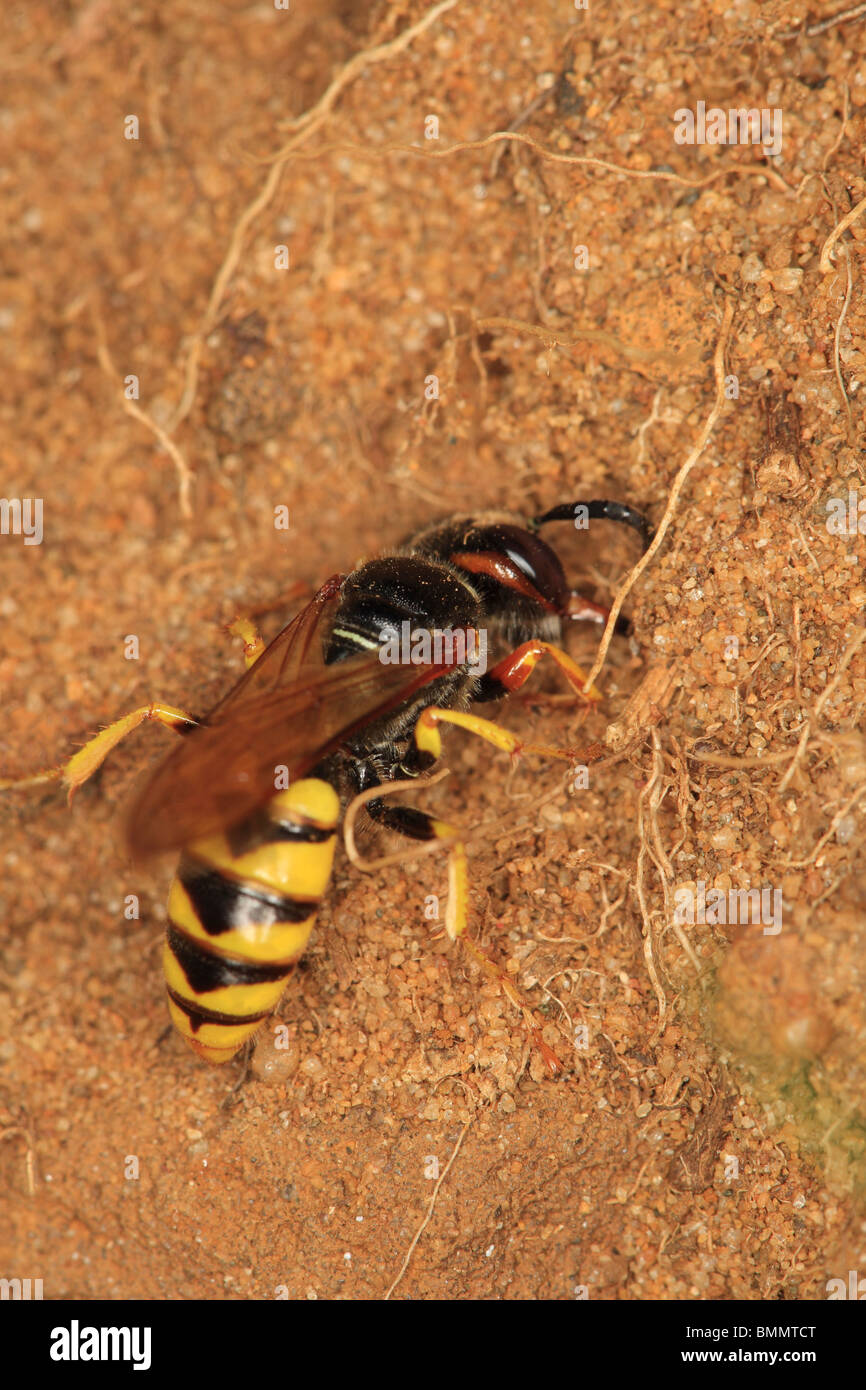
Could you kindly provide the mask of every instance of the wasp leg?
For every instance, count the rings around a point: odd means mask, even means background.
[[[538,1049],[546,1065],[553,1075],[559,1074],[563,1069],[562,1064],[556,1054],[543,1038],[541,1030],[524,995],[507,975],[475,941],[467,936],[462,938],[464,947],[480,967],[494,980],[510,1002],[521,1012],[525,1026],[532,1041]]]
[[[249,616],[236,616],[232,622],[226,625],[225,629],[229,635],[240,639],[243,645],[243,657],[248,670],[267,648],[267,644],[261,635],[253,619],[280,609],[284,609],[301,597],[309,598],[311,592],[309,584],[298,580],[274,599],[251,610]],[[333,597],[339,587],[332,578],[320,587],[318,598]]]
[[[64,763],[28,777],[13,779],[0,779],[0,790],[29,787],[59,779],[68,791],[70,801],[75,791],[92,776],[107,756],[126,736],[145,722],[156,721],[182,734],[199,725],[199,721],[178,708],[155,702],[136,710],[104,728]]]
[[[563,673],[571,686],[582,699],[592,702],[600,700],[602,696],[595,686],[586,689],[587,677],[582,670],[564,651],[552,644],[539,640],[531,640],[522,644],[480,677],[478,693],[473,697],[480,702],[499,699],[520,689],[525,683],[542,657],[550,657]]]
[[[579,759],[584,763],[597,761],[606,754],[604,746],[596,742],[580,750],[525,742],[496,722],[471,714],[431,705],[424,709],[416,721],[412,734],[413,742],[398,769],[407,777],[406,786],[411,786],[410,778],[430,768],[442,755],[442,738],[438,724],[453,724],[515,757],[527,752],[573,762]],[[385,807],[381,802],[367,799],[367,810],[375,819],[404,834],[420,839],[442,838],[452,840],[452,874],[457,889],[454,909],[449,896],[449,916],[445,921],[449,936],[454,940],[465,931],[466,855],[459,829],[413,808]],[[503,679],[508,678],[507,663],[518,657],[519,685],[525,681],[539,658],[534,652],[521,656],[521,647],[489,674],[504,672]],[[570,658],[543,643],[526,643],[529,648],[539,646],[570,663]],[[388,790],[397,785],[390,782]]]
[[[386,805],[381,799],[367,800],[366,810],[373,819],[388,829],[413,839],[422,841],[441,840],[449,847],[449,889],[445,925],[447,934],[452,941],[462,937],[466,930],[467,923],[466,906],[468,898],[468,863],[466,851],[459,827],[414,807]],[[409,791],[413,783],[398,784]],[[392,782],[388,787],[389,792],[398,785]]]
[[[442,723],[452,724],[483,739],[499,749],[516,757],[526,753],[531,753],[573,762],[579,759],[583,762],[596,761],[605,752],[598,743],[582,750],[525,742],[497,723],[474,715],[429,705],[421,714],[415,724],[413,736],[418,755],[426,760],[420,764],[425,769],[441,756],[442,746],[441,735],[437,726]],[[482,698],[491,699],[496,697],[489,694]]]
[[[238,616],[225,627],[230,636],[239,638],[243,645],[243,656],[246,668],[249,669],[262,654],[267,645],[251,619]]]
[[[499,987],[511,1003],[519,1009],[530,1036],[553,1074],[562,1070],[561,1063],[544,1039],[527,1000],[505,973],[478,944],[466,934],[468,891],[468,864],[465,845],[458,827],[413,807],[385,805],[382,800],[369,800],[365,807],[374,820],[391,830],[417,840],[441,840],[449,844],[449,888],[445,923],[446,931],[451,940],[459,940],[469,955]]]
[[[28,777],[12,779],[0,779],[0,791],[34,786],[60,779],[66,788],[70,800],[77,789],[91,777],[114,747],[131,732],[145,722],[155,720],[183,734],[201,722],[180,709],[154,702],[133,712],[108,726],[86,743],[67,762]],[[239,638],[242,643],[245,666],[248,670],[265,650],[267,645],[251,619],[238,616],[225,627],[230,636]]]

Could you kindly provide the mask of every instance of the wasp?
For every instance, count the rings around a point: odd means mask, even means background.
[[[201,720],[167,704],[150,703],[103,729],[64,764],[29,778],[0,782],[3,789],[59,778],[72,794],[133,729],[152,720],[185,735],[141,789],[127,817],[126,840],[135,859],[171,850],[181,853],[168,898],[163,963],[170,1015],[176,1029],[198,1055],[213,1064],[229,1061],[272,1013],[307,943],[331,874],[341,814],[354,798],[362,799],[371,821],[412,841],[444,841],[450,856],[445,932],[454,941],[462,938],[477,961],[498,976],[513,1002],[524,1008],[522,998],[467,933],[468,863],[459,828],[417,807],[392,803],[388,793],[428,772],[441,756],[443,726],[455,726],[512,755],[529,752],[573,760],[576,750],[522,742],[504,727],[473,712],[472,705],[499,700],[521,688],[540,659],[550,658],[582,701],[600,698],[560,643],[566,621],[605,617],[607,612],[570,589],[560,558],[537,532],[550,521],[605,519],[635,528],[646,547],[651,534],[646,518],[626,504],[597,500],[564,504],[528,521],[497,512],[450,519],[423,530],[395,550],[330,578],[268,646],[246,619],[230,629],[243,639],[247,670],[232,690]],[[490,639],[502,653],[491,667],[478,658]]]

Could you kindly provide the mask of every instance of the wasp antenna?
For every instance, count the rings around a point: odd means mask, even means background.
[[[653,529],[645,516],[626,504],[608,500],[580,500],[558,505],[539,517],[534,518],[528,523],[533,530],[552,521],[575,521],[579,514],[578,509],[585,509],[587,519],[605,519],[628,525],[640,533],[644,550],[649,546],[653,536]]]

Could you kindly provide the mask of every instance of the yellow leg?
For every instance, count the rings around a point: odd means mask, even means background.
[[[558,667],[574,691],[585,701],[596,702],[603,698],[596,686],[587,686],[587,675],[566,652],[552,644],[535,639],[523,643],[493,667],[489,674],[490,680],[502,686],[504,691],[513,692],[520,689],[543,658],[550,658]]]
[[[563,1070],[562,1064],[554,1051],[545,1041],[527,1000],[516,986],[477,943],[468,936],[464,936],[461,943],[470,956],[498,985],[507,998],[521,1013],[530,1036],[552,1074],[556,1075]]]
[[[449,891],[445,921],[446,931],[451,940],[459,940],[470,957],[499,987],[511,1003],[520,1010],[529,1033],[552,1074],[557,1075],[562,1069],[559,1059],[543,1038],[528,1001],[516,986],[475,940],[466,935],[468,891],[468,865],[466,851],[458,827],[447,822],[431,818],[430,827],[437,839],[450,840],[449,859]]]
[[[571,761],[579,758],[593,760],[602,754],[595,744],[589,751],[524,742],[495,722],[471,714],[430,706],[424,710],[417,720],[414,730],[415,743],[419,749],[437,759],[441,756],[442,748],[441,735],[437,726],[442,723],[455,725],[481,738],[496,747],[515,756],[530,753]]]
[[[159,703],[151,703],[110,724],[91,739],[67,761],[51,769],[20,779],[0,779],[0,790],[29,787],[59,779],[68,791],[70,801],[75,791],[91,777],[114,747],[143,723],[155,720],[167,727],[180,730],[196,726],[199,722],[180,709]]]
[[[560,1060],[544,1040],[527,1001],[514,984],[476,942],[466,935],[468,887],[468,870],[465,846],[456,826],[431,818],[431,830],[437,839],[450,840],[449,865],[449,894],[446,912],[446,932],[452,940],[460,939],[469,956],[498,984],[512,1004],[519,1008],[531,1037],[553,1075],[562,1070]],[[502,726],[478,716],[431,706],[423,711],[415,725],[414,739],[419,750],[438,760],[442,747],[439,725],[445,723],[454,725],[515,756],[526,752],[573,761],[579,757],[585,762],[596,761],[604,755],[604,747],[596,743],[581,751],[523,742]],[[533,651],[525,654],[519,666],[524,680],[543,653]],[[548,648],[547,653],[557,658],[557,664],[566,669],[558,649]],[[588,694],[594,699],[598,694],[593,687]]]
[[[515,985],[478,944],[466,935],[469,876],[466,850],[460,827],[415,808],[402,806],[390,807],[383,805],[386,798],[395,793],[403,792],[413,785],[408,781],[399,781],[367,789],[356,798],[352,807],[365,803],[375,820],[393,830],[423,842],[420,853],[426,853],[437,843],[449,850],[448,876],[449,887],[445,918],[445,931],[452,941],[460,941],[469,955],[498,985],[512,1004],[519,1009],[532,1039],[553,1075],[562,1070],[557,1056],[544,1040],[527,1001]],[[351,827],[355,813],[350,809],[347,818],[347,848],[353,863],[368,869],[375,865],[360,860],[354,845],[354,833]],[[395,856],[404,861],[412,856],[411,852]],[[438,732],[433,725],[433,732],[438,739]],[[487,725],[488,721],[478,720],[480,724]],[[498,728],[490,723],[489,729]],[[385,863],[393,856],[386,856]]]
[[[199,722],[190,715],[175,707],[154,702],[133,712],[108,726],[92,738],[66,762],[28,777],[12,779],[0,779],[0,791],[30,787],[58,780],[67,788],[70,801],[77,789],[92,776],[115,746],[131,732],[143,723],[155,720],[167,727],[180,730],[196,726]],[[238,616],[227,628],[230,635],[242,639],[245,665],[249,669],[266,648],[266,644],[252,621]]]
[[[586,702],[598,702],[602,697],[596,686],[587,686],[587,676],[568,654],[554,645],[534,638],[520,645],[494,666],[484,677],[484,683],[500,695],[517,691],[522,687],[542,659],[549,658],[555,663],[577,695]]]
[[[467,713],[429,705],[421,714],[414,725],[413,736],[417,748],[432,760],[438,760],[443,750],[439,724],[452,724],[515,756],[525,753],[532,753],[573,762],[580,758],[584,763],[595,762],[604,755],[605,749],[598,742],[580,750],[524,742],[495,722]],[[417,838],[433,838],[452,841],[449,863],[449,894],[446,927],[449,936],[453,941],[465,933],[468,869],[465,849],[459,828],[428,816],[428,835],[412,831]],[[399,810],[392,815],[395,829],[400,830]],[[372,793],[364,793],[367,800]]]
[[[445,925],[448,937],[453,941],[465,935],[467,925],[468,879],[468,858],[459,827],[448,822],[430,817],[430,829],[437,839],[450,841],[448,868],[448,896],[446,908]]]
[[[250,619],[238,616],[231,622],[226,629],[231,636],[239,638],[243,644],[243,657],[248,670],[262,654],[266,648],[266,644],[255,625]]]

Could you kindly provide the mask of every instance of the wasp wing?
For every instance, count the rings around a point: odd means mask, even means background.
[[[330,615],[332,594],[323,599],[321,590],[309,606],[279,635],[202,726],[191,731],[160,765],[132,805],[126,833],[132,853],[138,858],[182,847],[197,838],[234,825],[273,797],[278,768],[286,767],[290,779],[302,776],[357,731],[400,706],[455,663],[447,662],[414,666],[382,664],[376,652],[325,666],[315,636]],[[297,666],[296,654],[301,649],[308,660]]]
[[[212,724],[225,717],[230,707],[247,700],[255,693],[286,686],[295,679],[301,668],[318,665],[324,669],[322,634],[330,629],[334,614],[339,604],[340,591],[344,576],[338,574],[331,577],[317,592],[312,599],[277,635],[262,654],[221,701],[208,714],[206,724]]]

